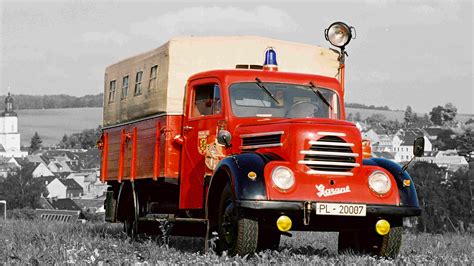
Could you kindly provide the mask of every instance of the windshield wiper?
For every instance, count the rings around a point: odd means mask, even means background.
[[[312,91],[317,95],[318,95],[321,100],[332,110],[333,110],[333,107],[331,105],[318,89],[313,83],[314,82],[310,81],[309,84]]]
[[[268,89],[264,86],[262,80],[257,77],[254,79],[258,82],[256,84],[262,89],[266,92],[266,94],[272,98],[279,106],[280,104],[280,103]]]

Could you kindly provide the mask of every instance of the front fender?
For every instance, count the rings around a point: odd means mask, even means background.
[[[237,200],[267,200],[267,195],[264,176],[264,168],[267,163],[275,158],[271,156],[257,153],[245,153],[243,154],[228,157],[222,160],[217,167],[214,175],[211,181],[210,186],[212,187],[213,183],[216,182],[215,178],[220,178],[223,171],[230,177],[235,196]],[[256,173],[255,179],[249,178],[249,173],[252,172]]]
[[[364,165],[372,165],[381,167],[390,172],[394,178],[396,182],[398,188],[400,199],[401,206],[419,207],[419,204],[415,187],[412,179],[406,170],[402,172],[402,167],[398,164],[392,161],[382,158],[371,158],[369,159],[364,159],[363,162]],[[403,180],[410,180],[410,186],[406,187],[403,184]]]

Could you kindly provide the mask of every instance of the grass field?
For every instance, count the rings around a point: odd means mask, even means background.
[[[264,251],[250,257],[229,257],[225,255],[219,256],[211,251],[204,255],[200,251],[203,243],[202,239],[194,238],[172,237],[168,246],[160,245],[159,241],[148,239],[132,242],[121,232],[121,227],[117,225],[103,224],[66,224],[40,221],[0,220],[0,263],[11,264],[63,264],[67,263],[76,264],[92,263],[96,264],[153,263],[214,264],[218,263],[285,264],[297,265],[306,264],[400,264],[461,264],[472,265],[473,261],[474,239],[473,235],[434,235],[424,234],[414,235],[407,233],[404,237],[400,256],[394,260],[390,260],[352,254],[337,254],[337,233],[305,233],[297,232],[290,238],[283,236],[279,251]]]
[[[55,109],[33,110],[18,110],[19,125],[19,129],[21,136],[21,142],[23,146],[29,146],[31,138],[35,131],[39,133],[43,141],[43,145],[48,146],[57,144],[65,134],[78,133],[85,129],[95,128],[102,123],[102,108],[70,108],[68,109]],[[354,114],[358,112],[361,114],[361,118],[364,119],[372,114],[377,113],[384,115],[388,120],[394,120],[403,121],[404,111],[398,111],[372,110],[367,109],[347,108],[346,112]],[[464,122],[470,118],[474,118],[474,115],[461,115],[456,116],[459,121]]]

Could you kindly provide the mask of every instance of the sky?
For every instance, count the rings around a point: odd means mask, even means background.
[[[417,112],[429,112],[433,107],[451,102],[458,108],[458,113],[474,114],[473,61],[473,1],[415,1],[362,0],[358,1],[140,1],[8,1],[0,0],[0,94],[6,94],[10,88],[11,94],[66,94],[78,96],[102,93],[105,67],[127,57],[158,47],[169,39],[178,36],[254,35],[330,47],[324,38],[323,32],[333,21],[343,21],[356,28],[357,36],[347,47],[348,57],[346,61],[346,92],[345,101],[380,106],[403,110],[409,105]]]

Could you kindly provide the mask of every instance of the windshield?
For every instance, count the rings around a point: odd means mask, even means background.
[[[324,88],[290,84],[258,82],[252,83],[235,83],[229,87],[232,110],[235,116],[242,117],[260,117],[313,118],[313,117],[322,118],[339,119],[340,115],[339,100],[337,95],[334,91]]]

